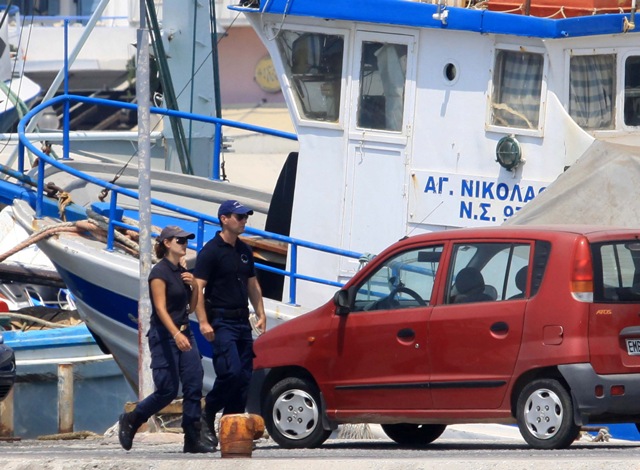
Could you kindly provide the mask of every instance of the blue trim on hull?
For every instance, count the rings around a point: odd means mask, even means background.
[[[453,7],[447,7],[448,15],[446,25],[432,17],[437,11],[437,5],[405,0],[319,0],[262,0],[261,8],[267,7],[265,12],[290,18],[295,16],[320,18],[324,20],[339,20],[422,28],[458,30],[486,34],[488,33],[552,39],[623,33],[624,18],[630,16],[622,14],[606,14],[557,19],[552,19],[483,10],[477,10]],[[230,7],[234,10],[257,13],[258,9],[242,7]],[[624,34],[638,33],[637,29]]]
[[[134,311],[137,316],[138,308],[138,301],[134,300],[83,279],[61,267],[60,265],[54,264],[57,270],[67,287],[74,296],[81,300],[91,308],[119,323],[127,327],[137,331],[138,325],[130,319],[128,315]],[[194,321],[190,321],[191,327],[195,337],[201,356],[212,358],[212,349],[210,344],[200,333],[198,323]]]

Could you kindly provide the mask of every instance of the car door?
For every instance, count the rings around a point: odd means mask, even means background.
[[[454,243],[440,305],[434,307],[430,320],[429,353],[431,360],[431,386],[434,409],[489,409],[499,407],[503,400],[520,348],[526,303],[526,285],[531,246],[526,242],[482,242]],[[519,287],[525,287],[523,293]]]
[[[589,310],[589,341],[590,362],[598,374],[615,374],[638,373],[640,368],[640,244],[636,239],[611,241],[593,244],[594,289],[593,302],[588,304]]]
[[[334,336],[331,340],[335,347],[335,365],[329,378],[328,409],[335,408],[341,415],[430,408],[428,340],[427,326],[431,310],[431,298],[437,278],[438,268],[443,245],[431,245],[410,249],[390,256],[359,284],[350,289],[351,307],[349,314],[335,316],[331,330]]]

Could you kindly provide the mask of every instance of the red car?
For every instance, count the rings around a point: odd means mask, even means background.
[[[640,230],[551,226],[547,227],[504,227],[454,230],[405,238],[376,257],[325,305],[269,331],[255,341],[254,384],[267,429],[277,443],[287,448],[320,446],[340,423],[380,423],[388,436],[401,445],[424,446],[436,440],[450,423],[517,423],[524,439],[534,448],[553,449],[569,447],[586,423],[640,422]]]

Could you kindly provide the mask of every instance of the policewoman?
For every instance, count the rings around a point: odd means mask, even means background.
[[[151,354],[151,365],[155,391],[139,403],[133,411],[121,415],[119,419],[119,441],[124,450],[130,450],[134,436],[141,425],[175,399],[182,383],[183,401],[182,427],[184,431],[184,442],[183,453],[203,453],[216,451],[214,447],[201,441],[201,404],[203,380],[203,371],[200,354],[189,326],[189,313],[193,312],[200,296],[193,274],[189,272],[180,264],[186,253],[187,241],[196,237],[193,233],[186,232],[177,226],[166,226],[156,240],[155,252],[160,261],[152,268],[149,277],[152,307],[149,331],[147,335]]]
[[[253,340],[248,305],[250,300],[257,317],[256,328],[261,333],[267,328],[261,289],[256,277],[252,249],[238,237],[244,232],[248,218],[254,212],[234,199],[220,204],[218,213],[221,229],[202,249],[198,255],[194,274],[200,290],[205,295],[200,297],[196,310],[201,332],[206,339],[212,343],[212,359],[216,377],[212,390],[206,395],[203,419],[207,426],[213,443],[217,445],[214,427],[215,415],[222,410],[224,414],[244,413],[253,367]]]

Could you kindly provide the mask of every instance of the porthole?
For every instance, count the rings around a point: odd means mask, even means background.
[[[453,82],[457,77],[457,69],[454,63],[448,63],[445,65],[444,72],[445,77],[449,82]]]

